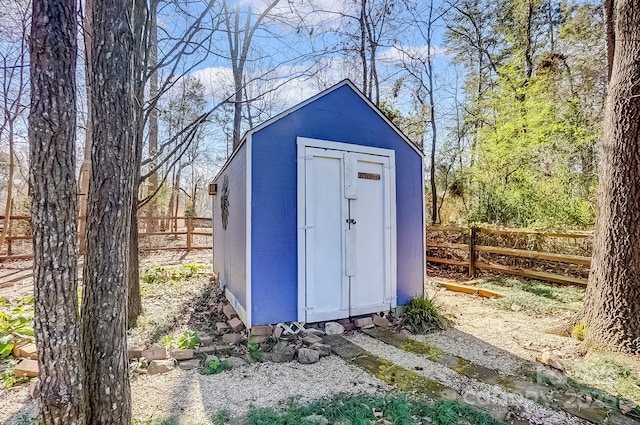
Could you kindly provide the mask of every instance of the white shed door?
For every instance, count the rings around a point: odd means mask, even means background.
[[[336,150],[306,147],[304,159],[304,243],[305,249],[304,268],[304,281],[305,299],[301,301],[299,319],[308,322],[324,321],[387,310],[395,303],[392,285],[391,252],[392,208],[390,185],[390,174],[392,170],[389,157]]]

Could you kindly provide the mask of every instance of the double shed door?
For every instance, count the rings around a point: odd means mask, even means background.
[[[395,282],[395,198],[392,188],[393,155],[380,155],[343,150],[308,147],[304,148],[304,172],[299,175],[304,181],[304,196],[303,209],[304,223],[301,236],[304,252],[303,270],[300,276],[305,281],[298,284],[305,297],[299,297],[299,320],[307,322],[324,321],[388,310],[396,305]]]

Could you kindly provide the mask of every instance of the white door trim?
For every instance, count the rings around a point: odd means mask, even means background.
[[[396,224],[396,184],[395,161],[395,150],[387,149],[302,137],[297,137],[297,221],[298,285],[298,322],[306,322],[307,317],[306,300],[306,231],[305,227],[306,219],[305,215],[306,197],[306,163],[307,158],[306,147],[335,150],[381,156],[389,159],[388,181],[389,185],[389,220],[388,225],[390,265],[389,269],[390,289],[390,302],[391,308],[397,307],[397,250],[396,239],[397,235]]]

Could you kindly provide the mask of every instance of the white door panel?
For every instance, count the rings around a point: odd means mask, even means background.
[[[385,234],[385,216],[389,216],[387,199],[385,199],[385,165],[389,162],[387,158],[364,155],[357,155],[357,199],[350,201],[350,209],[351,227],[356,229],[358,236],[355,246],[356,267],[357,273],[351,277],[351,315],[357,315],[377,311],[388,310],[390,306],[388,297],[387,278],[386,270],[389,266],[386,262],[386,254],[389,249],[389,243]]]
[[[306,164],[306,214],[307,236],[306,246],[307,252],[306,276],[307,282],[307,321],[313,322],[348,316],[348,278],[344,272],[343,264],[344,253],[342,224],[346,221],[347,207],[346,201],[342,195],[343,178],[342,173],[342,153],[313,149],[308,149]]]
[[[394,212],[392,208],[392,161],[390,157],[305,146],[297,182],[303,185],[304,191],[299,194],[299,207],[305,210],[299,216],[299,225],[304,259],[300,276],[304,278],[299,303],[300,319],[310,322],[331,320],[357,315],[383,311],[395,306],[395,260],[391,251],[394,247],[392,239]]]

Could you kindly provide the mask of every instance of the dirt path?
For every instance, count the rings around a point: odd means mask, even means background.
[[[580,342],[567,336],[559,335],[559,330],[570,318],[574,313],[570,311],[559,311],[552,314],[538,314],[526,311],[503,310],[495,307],[495,300],[453,292],[444,290],[435,295],[435,302],[443,307],[445,311],[453,321],[453,328],[424,336],[416,336],[417,339],[441,345],[451,352],[457,353],[467,358],[486,358],[495,368],[508,370],[521,364],[518,359],[532,361],[544,351],[552,350],[563,359],[572,359],[583,356],[585,352]],[[504,352],[513,354],[505,360]]]

